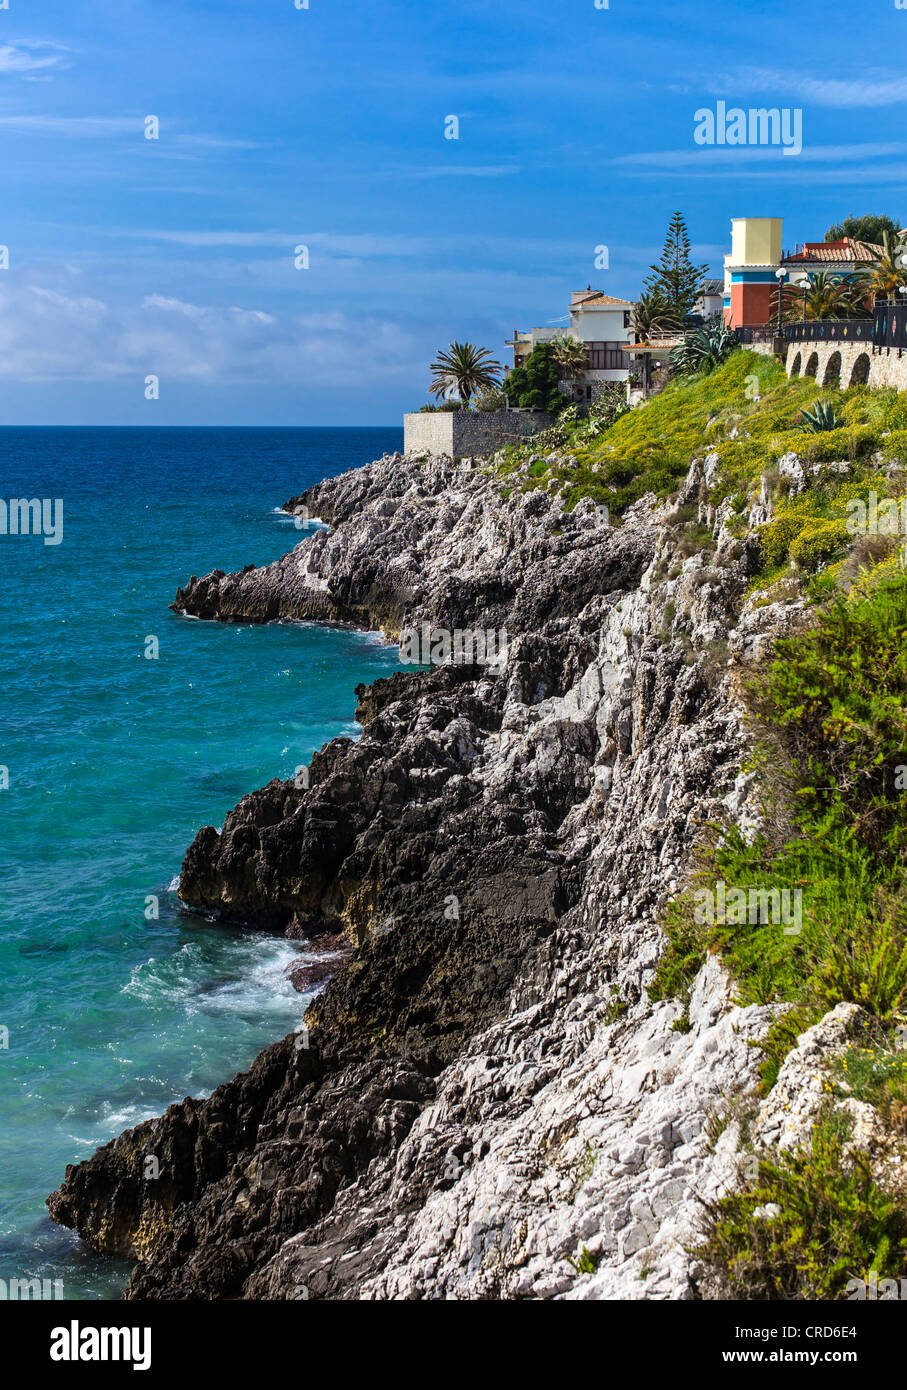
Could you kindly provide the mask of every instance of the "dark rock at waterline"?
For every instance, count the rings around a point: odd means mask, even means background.
[[[316,916],[302,919],[294,918],[286,928],[285,935],[288,939],[300,939],[318,941],[319,949],[336,950],[348,944],[344,922],[339,918],[325,918]]]
[[[318,985],[331,977],[341,965],[346,963],[349,958],[349,954],[335,954],[320,961],[296,966],[289,969],[286,975],[295,989],[302,994],[308,992]]]

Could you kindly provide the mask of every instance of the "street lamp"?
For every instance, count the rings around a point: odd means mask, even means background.
[[[806,307],[807,295],[810,285],[810,280],[808,275],[804,275],[796,284],[802,290],[802,313],[804,325],[806,321]]]
[[[780,339],[782,328],[782,311],[783,285],[788,273],[784,268],[780,268],[775,272],[775,276],[778,283],[778,300],[777,323],[777,335]]]

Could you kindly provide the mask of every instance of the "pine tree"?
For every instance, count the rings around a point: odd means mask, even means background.
[[[861,241],[882,245],[885,233],[896,240],[900,240],[902,222],[883,214],[879,215],[849,216],[842,222],[833,224],[825,234],[825,242],[840,240],[849,237]]]
[[[690,313],[701,292],[703,280],[708,269],[707,265],[694,266],[690,259],[690,242],[684,218],[680,212],[676,212],[672,218],[668,228],[660,261],[649,266],[653,273],[643,282],[647,292],[660,295],[667,305],[671,318],[676,320],[678,327],[684,316]]]

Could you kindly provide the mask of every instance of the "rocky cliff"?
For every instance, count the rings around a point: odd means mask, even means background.
[[[613,526],[589,500],[568,511],[558,490],[535,486],[530,462],[503,487],[489,462],[393,456],[313,488],[286,508],[327,522],[272,566],[194,579],[176,594],[175,609],[216,621],[316,620],[368,625],[396,638],[406,629],[506,631],[506,660],[409,670],[360,692],[361,739],[334,741],[313,759],[307,786],[275,781],[243,798],[220,830],[202,828],[186,855],[179,891],[186,904],[273,931],[345,933],[354,949],[309,1009],[305,1029],[262,1051],[249,1072],[126,1133],[68,1172],[49,1209],[96,1248],[135,1259],[129,1298],[686,1298],[702,1291],[701,1272],[689,1253],[706,1201],[734,1176],[730,1139],[714,1145],[707,1128],[718,1103],[751,1087],[768,1006],[739,1007],[715,958],[698,975],[688,1005],[650,1002],[645,989],[661,947],[660,910],[686,879],[706,822],[748,817],[740,675],[763,641],[796,620],[798,605],[744,603],[753,555],[705,500],[710,461],[695,462],[673,509],[645,498]],[[686,545],[676,507],[694,510],[715,539],[707,551]]]

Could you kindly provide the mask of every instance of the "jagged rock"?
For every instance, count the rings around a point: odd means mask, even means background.
[[[687,1249],[702,1194],[728,1178],[727,1158],[710,1152],[704,1125],[724,1094],[754,1085],[756,1039],[771,1010],[736,1007],[717,961],[703,967],[684,1021],[679,1004],[650,1004],[645,991],[661,947],[660,909],[684,881],[704,824],[731,810],[742,825],[752,822],[740,769],[747,749],[734,675],[721,651],[737,632],[740,662],[771,638],[771,620],[739,612],[753,556],[728,547],[719,567],[680,555],[656,498],[643,498],[612,528],[588,505],[567,513],[559,493],[515,490],[505,501],[489,468],[394,456],[311,489],[286,507],[329,521],[273,566],[191,580],[173,606],[200,617],[248,621],[311,619],[369,624],[394,637],[407,627],[507,629],[507,659],[500,668],[461,664],[401,673],[358,692],[364,732],[358,742],[338,738],[313,759],[308,787],[276,781],[242,799],[220,830],[203,828],[186,855],[179,890],[187,904],[232,920],[308,936],[342,928],[356,949],[307,1011],[307,1032],[275,1044],[206,1101],[187,1100],[70,1168],[49,1209],[96,1247],[137,1260],[127,1297],[537,1298],[689,1297],[696,1273]],[[597,1260],[596,1274],[578,1274],[568,1261],[584,1244]],[[698,464],[685,486],[698,497],[705,474]]]

